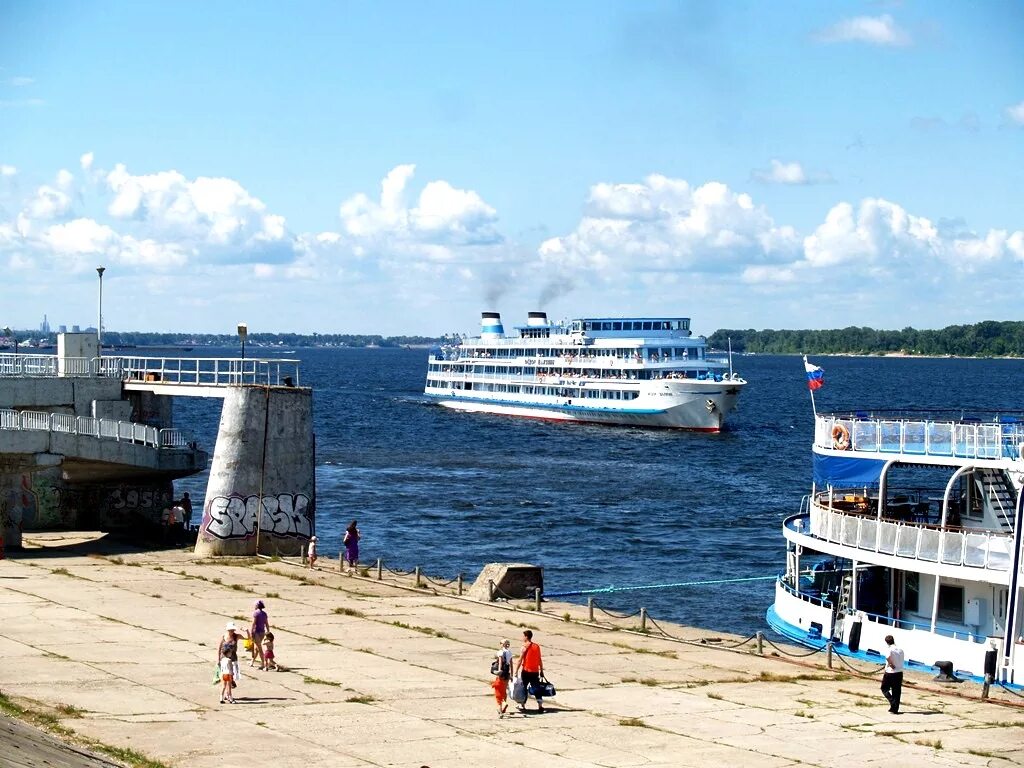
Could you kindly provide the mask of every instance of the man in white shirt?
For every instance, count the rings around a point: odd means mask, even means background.
[[[884,672],[881,684],[881,691],[888,701],[890,706],[889,711],[894,714],[899,714],[899,710],[903,678],[904,658],[904,651],[895,645],[895,641],[892,635],[886,635],[885,640],[888,646],[888,653]]]

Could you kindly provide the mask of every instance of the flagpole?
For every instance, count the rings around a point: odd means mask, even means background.
[[[816,406],[814,396],[814,388],[808,386],[812,407],[812,411],[816,419]],[[810,366],[806,355],[803,355],[803,361],[805,366],[805,370],[808,370]]]

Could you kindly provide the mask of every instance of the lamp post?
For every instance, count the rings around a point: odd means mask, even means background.
[[[102,354],[102,328],[103,324],[102,305],[102,278],[106,268],[99,265],[96,269],[99,278],[98,287],[98,318],[97,333],[99,352],[100,357]]]
[[[237,327],[237,331],[241,344],[241,359],[245,360],[245,345],[247,334],[247,325],[244,323],[239,323]]]

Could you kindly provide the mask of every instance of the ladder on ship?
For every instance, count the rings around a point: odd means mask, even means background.
[[[833,628],[831,636],[834,642],[843,642],[846,619],[851,613],[853,575],[844,575],[837,591],[837,597],[834,608]]]
[[[991,510],[999,531],[1003,533],[1012,533],[1016,494],[1005,473],[1000,470],[984,469],[978,472],[984,506]]]

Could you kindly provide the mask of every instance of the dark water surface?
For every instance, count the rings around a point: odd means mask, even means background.
[[[727,432],[718,435],[553,423],[455,412],[422,401],[427,350],[298,349],[302,385],[313,386],[317,453],[317,529],[323,557],[337,554],[345,524],[357,517],[362,534],[361,557],[407,570],[418,564],[428,573],[450,578],[462,570],[471,581],[486,562],[515,560],[542,564],[548,593],[591,588],[772,576],[784,567],[783,518],[796,512],[810,485],[811,406],[801,359],[793,356],[737,357],[734,366],[749,382]],[[991,360],[811,357],[825,369],[826,386],[816,394],[818,410],[925,407],[1014,410],[1020,407],[1024,361]],[[646,605],[652,617],[746,635],[766,627],[763,616],[773,596],[773,581],[768,580],[598,595],[598,605],[624,612]],[[176,398],[176,426],[192,430],[212,455],[221,401]],[[175,491],[190,490],[199,507],[207,484],[205,474],[179,482]],[[209,354],[233,355],[235,351],[209,350]]]

